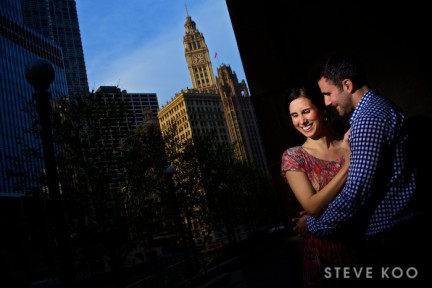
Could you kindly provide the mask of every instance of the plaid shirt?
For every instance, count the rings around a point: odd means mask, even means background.
[[[379,95],[373,90],[369,90],[363,97],[354,111],[350,119],[351,130],[349,140],[351,151],[350,165],[347,182],[343,189],[327,208],[319,218],[308,217],[306,222],[310,233],[317,236],[329,236],[342,228],[354,229],[367,237],[383,232],[400,223],[412,218],[415,214],[408,205],[416,189],[417,171],[409,164],[413,161],[407,161],[407,144],[408,140],[406,118],[402,111],[387,99]]]

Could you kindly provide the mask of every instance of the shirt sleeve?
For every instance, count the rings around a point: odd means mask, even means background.
[[[379,181],[378,167],[383,161],[386,150],[387,136],[388,131],[386,122],[379,118],[368,118],[359,118],[355,123],[352,123],[349,141],[351,151],[350,164],[347,181],[343,189],[328,206],[319,218],[308,217],[307,222],[308,230],[312,235],[321,236],[331,235],[341,228],[345,224],[358,216],[360,212],[364,213],[366,205],[369,205],[372,194],[374,182]]]
[[[295,147],[285,150],[282,155],[281,166],[281,173],[284,179],[285,179],[285,173],[288,171],[300,171],[305,172],[305,170],[303,166],[304,160],[302,156],[300,154],[300,150]]]

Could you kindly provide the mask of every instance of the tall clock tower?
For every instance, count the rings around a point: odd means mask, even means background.
[[[216,84],[213,72],[210,55],[203,35],[196,27],[196,23],[187,14],[185,26],[185,33],[183,41],[185,50],[185,55],[192,84],[193,89],[203,90],[216,89]]]

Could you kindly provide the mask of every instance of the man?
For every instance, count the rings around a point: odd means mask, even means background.
[[[369,88],[366,73],[356,58],[347,54],[339,53],[331,56],[325,61],[319,76],[318,84],[327,104],[335,107],[340,116],[348,115],[351,128],[349,139],[351,154],[347,181],[342,191],[329,205],[319,218],[304,215],[298,218],[294,230],[304,236],[312,234],[318,237],[328,237],[336,235],[359,235],[366,241],[361,254],[364,258],[360,265],[363,270],[350,271],[344,276],[362,279],[389,281],[418,281],[425,271],[420,265],[423,261],[419,253],[428,246],[420,244],[422,238],[413,233],[425,231],[421,227],[422,214],[418,202],[417,171],[411,155],[410,140],[407,117],[396,105],[373,89]],[[328,278],[338,276],[335,271],[327,271]]]

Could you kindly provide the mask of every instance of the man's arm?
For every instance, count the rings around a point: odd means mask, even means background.
[[[371,197],[373,192],[372,188],[375,181],[380,181],[376,177],[385,154],[386,150],[385,148],[388,141],[386,134],[386,122],[378,117],[372,118],[361,118],[352,124],[351,131],[349,138],[351,153],[350,164],[347,181],[345,186],[339,195],[332,201],[319,218],[308,217],[296,225],[299,231],[306,229],[313,235],[319,236],[323,236],[332,234],[342,226],[357,216]]]

